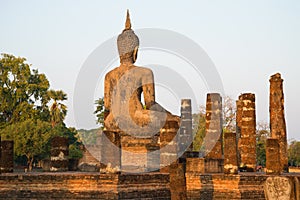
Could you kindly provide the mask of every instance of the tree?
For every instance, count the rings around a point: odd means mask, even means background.
[[[229,96],[225,96],[223,103],[222,113],[223,117],[223,131],[226,132],[235,132],[236,130],[236,108],[235,101],[231,98]]]
[[[44,74],[39,74],[37,70],[30,70],[30,65],[26,63],[26,58],[15,57],[11,55],[7,54],[2,54],[2,56],[0,59],[0,129],[13,123],[23,121],[29,118],[33,118],[37,119],[42,118],[47,118],[49,112],[47,108],[48,99],[47,94],[49,87],[49,82]]]
[[[27,159],[27,163],[30,171],[31,171],[33,162],[35,157],[42,154],[46,153],[47,149],[47,144],[51,136],[51,127],[50,123],[44,121],[32,119],[27,119],[27,120],[20,122],[15,123],[10,126],[6,126],[4,129],[0,130],[0,133],[3,139],[14,140],[14,151],[17,156],[21,156],[25,155]]]
[[[50,90],[48,93],[49,97],[53,100],[53,102],[50,108],[50,119],[52,126],[53,127],[60,123],[62,123],[67,113],[67,107],[61,102],[67,100],[67,95],[61,90],[56,91],[54,90]]]
[[[49,156],[50,144],[50,139],[57,134],[68,138],[71,144],[77,148],[79,144],[76,137],[77,131],[71,128],[67,128],[63,122],[67,112],[67,107],[61,102],[67,99],[66,94],[62,91],[49,90],[49,82],[44,74],[40,74],[37,69],[30,70],[31,65],[27,63],[25,58],[16,57],[8,54],[1,54],[0,61],[0,136],[4,139],[14,140],[15,146],[14,152],[17,157],[25,156],[30,170],[34,159],[41,159],[46,156]],[[51,108],[48,106],[52,102]]]
[[[265,166],[266,162],[266,141],[270,136],[270,132],[269,125],[267,122],[261,121],[257,123],[256,138],[256,155],[257,165]]]
[[[96,107],[96,111],[95,109],[94,114],[96,114],[97,119],[97,123],[101,125],[101,128],[104,128],[104,116],[105,118],[104,111],[104,98],[99,98],[99,99],[95,101]]]
[[[298,141],[292,140],[288,148],[288,156],[289,164],[290,166],[294,166],[299,167],[300,165],[300,141]]]
[[[200,106],[199,112],[196,114],[192,114],[193,126],[193,134],[194,138],[193,143],[193,150],[196,151],[200,151],[202,146],[205,134],[205,125],[206,121],[205,114],[205,108],[204,106]]]
[[[193,131],[194,139],[193,144],[195,152],[196,151],[200,151],[205,136],[206,116],[206,110],[205,106],[200,106],[199,111],[198,113],[194,114],[193,115]],[[236,109],[235,102],[228,96],[227,95],[224,99],[222,111],[223,121],[223,132],[235,132],[236,126],[235,121],[236,123],[236,119],[235,117],[236,113]]]
[[[193,114],[193,128],[194,142],[193,140],[194,151],[201,151],[202,144],[205,136],[205,131],[206,121],[205,117],[206,109],[204,106],[200,106],[199,112],[197,114]],[[223,117],[223,133],[230,132],[236,132],[236,109],[235,102],[230,97],[226,96],[224,99],[222,111]],[[266,149],[266,139],[270,136],[270,132],[268,123],[264,122],[258,122],[257,127],[257,147],[256,145],[257,161],[258,165],[262,165],[265,166],[266,158],[265,147]]]

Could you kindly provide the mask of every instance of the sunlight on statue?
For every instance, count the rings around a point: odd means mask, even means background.
[[[178,116],[173,115],[167,111],[155,101],[155,89],[153,73],[150,69],[136,66],[134,64],[137,58],[139,43],[139,39],[131,28],[129,12],[127,10],[127,16],[124,30],[118,37],[117,42],[120,61],[120,66],[107,73],[105,77],[105,92],[104,96],[105,108],[105,129],[116,132],[123,131],[127,132],[134,131],[130,134],[135,134],[136,137],[147,137],[157,133],[168,121],[175,121],[179,124],[180,120]],[[144,105],[142,102],[142,94],[144,99]]]

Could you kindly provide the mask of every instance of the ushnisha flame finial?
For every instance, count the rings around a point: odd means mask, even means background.
[[[125,27],[124,32],[126,30],[130,30],[131,28],[131,24],[129,11],[127,8],[127,13]]]

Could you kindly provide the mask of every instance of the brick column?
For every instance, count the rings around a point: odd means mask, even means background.
[[[51,156],[50,171],[68,171],[68,161],[69,149],[68,138],[62,137],[57,136],[57,137],[52,138],[51,143]]]
[[[237,154],[236,135],[235,133],[224,133],[224,173],[231,174],[237,174],[238,172],[238,167]]]
[[[255,95],[250,93],[246,93],[239,96],[239,101],[241,102],[242,106],[242,116],[241,123],[238,125],[241,125],[241,133],[238,146],[239,146],[239,149],[241,157],[241,164],[245,167],[247,171],[252,172],[256,171],[256,124],[255,103]]]
[[[192,114],[191,103],[191,99],[182,99],[181,102],[181,121],[179,139],[179,145],[178,143],[179,148],[180,149],[178,149],[180,153],[184,153],[184,151],[192,151],[193,149],[193,142],[192,144],[193,139],[192,126]],[[186,145],[191,144],[188,146]]]
[[[167,121],[165,125],[160,131],[160,137],[159,141],[160,147],[160,164],[161,172],[169,172],[169,168],[168,166],[172,163],[177,162],[177,150],[178,146],[176,142],[177,140],[178,142],[178,138],[176,138],[177,134],[177,130],[179,129],[178,124],[176,121]]]
[[[281,172],[282,171],[280,161],[280,147],[278,139],[274,139],[270,138],[266,140],[266,173],[268,174],[272,174],[279,175]]]
[[[278,139],[279,144],[280,148],[280,160],[282,171],[288,172],[288,163],[287,142],[286,125],[284,113],[284,104],[283,83],[283,79],[282,79],[280,74],[278,73],[276,74],[271,76],[270,81],[270,108],[269,106],[270,112],[270,121],[271,137],[277,139]]]
[[[206,155],[205,158],[214,159],[222,159],[223,157],[223,150],[222,145],[223,141],[222,140],[223,136],[222,125],[222,99],[219,93],[211,93],[207,94],[206,111],[206,132],[204,140],[204,146]]]
[[[1,169],[0,171],[3,173],[11,173],[13,172],[14,164],[14,150],[13,152],[14,146],[14,142],[12,141],[1,141],[1,145],[0,145],[2,150],[1,153]]]
[[[241,133],[242,119],[242,101],[238,100],[236,102],[236,142],[237,146],[238,146],[240,137],[241,137]],[[241,157],[240,153],[239,148],[237,148],[237,154],[238,162],[238,166],[240,166],[241,162]]]

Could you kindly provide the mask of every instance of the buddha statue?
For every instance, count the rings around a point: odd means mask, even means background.
[[[116,132],[134,130],[135,133],[140,134],[144,133],[150,130],[150,132],[159,132],[159,129],[165,126],[166,122],[171,121],[178,123],[179,128],[180,119],[179,117],[171,114],[155,101],[155,87],[153,74],[152,70],[144,67],[140,67],[133,65],[136,61],[139,47],[139,39],[131,28],[131,23],[128,10],[126,19],[125,28],[117,39],[117,43],[120,61],[120,66],[107,73],[105,77],[104,96],[105,115],[104,126],[105,130]],[[142,103],[142,95],[145,101]]]

